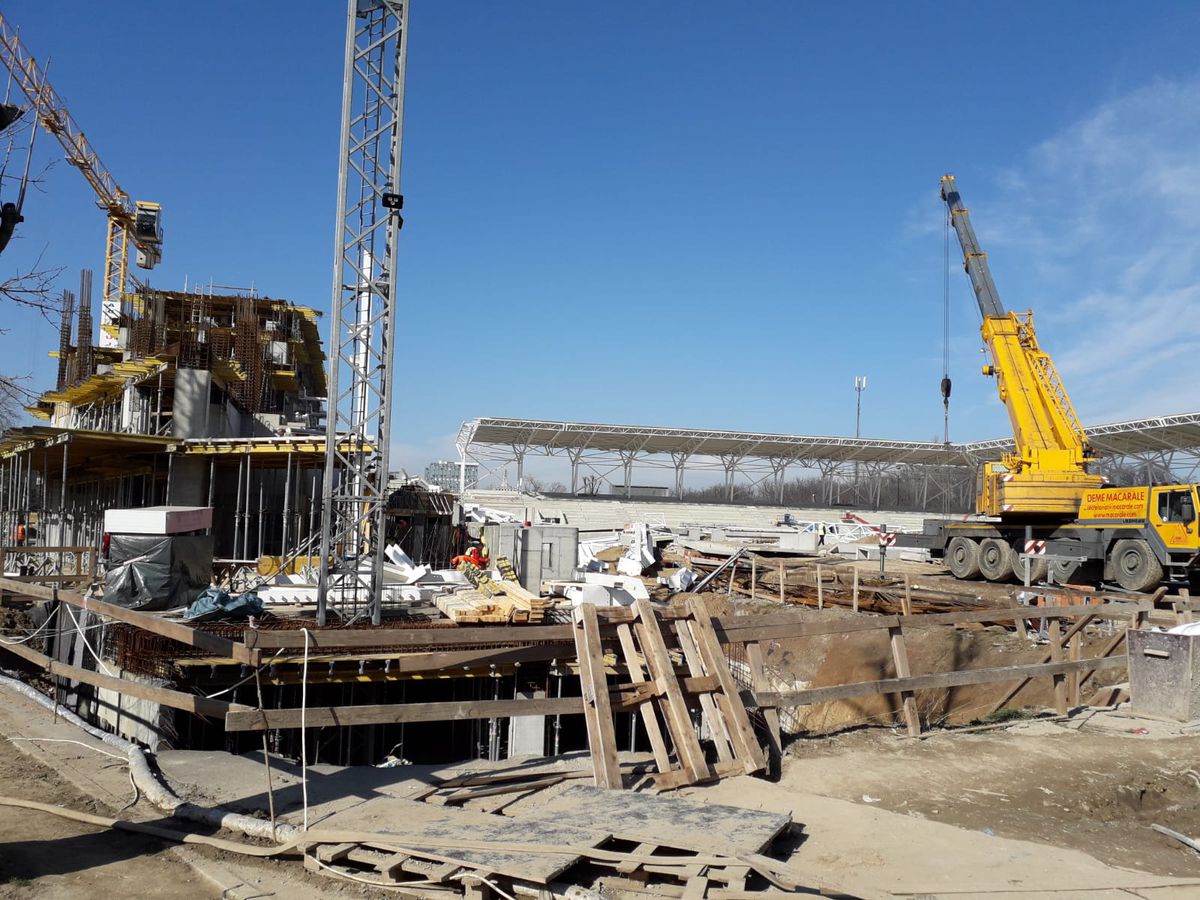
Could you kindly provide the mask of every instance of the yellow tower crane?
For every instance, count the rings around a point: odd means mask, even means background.
[[[120,347],[120,325],[126,298],[141,284],[128,269],[129,246],[136,248],[136,264],[143,269],[153,269],[161,259],[162,245],[161,209],[158,203],[132,200],[104,165],[71,114],[63,100],[49,83],[45,71],[23,45],[16,30],[6,16],[0,13],[0,59],[32,106],[44,129],[58,140],[64,149],[66,160],[78,169],[96,194],[97,204],[107,215],[106,249],[100,324],[100,347]]]

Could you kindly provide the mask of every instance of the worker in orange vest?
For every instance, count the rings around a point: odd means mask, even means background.
[[[23,520],[19,520],[14,530],[14,542],[16,546],[24,546],[27,538],[27,532],[25,524]]]
[[[464,554],[454,557],[451,561],[452,566],[456,567],[462,562],[467,562],[481,569],[485,569],[489,567],[490,562],[489,558],[479,545],[473,544]]]

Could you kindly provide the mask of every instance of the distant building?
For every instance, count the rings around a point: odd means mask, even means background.
[[[670,488],[663,486],[631,485],[627,493],[624,484],[609,484],[609,494],[617,496],[628,496],[632,498],[669,498],[671,494]]]
[[[457,492],[459,488],[460,476],[460,464],[456,461],[437,460],[427,465],[424,474],[425,480],[431,484],[440,486],[443,490]],[[470,463],[465,466],[465,485],[468,490],[477,487],[479,478],[479,468],[477,464]]]

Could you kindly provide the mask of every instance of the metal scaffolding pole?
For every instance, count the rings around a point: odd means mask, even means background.
[[[335,236],[326,449],[317,622],[325,625],[330,599],[343,617],[367,614],[376,625],[382,618],[382,563],[395,325],[396,243],[401,224],[400,180],[408,8],[407,0],[348,0],[342,107],[341,146],[337,194],[339,210]]]

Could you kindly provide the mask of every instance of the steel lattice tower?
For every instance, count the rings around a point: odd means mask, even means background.
[[[348,0],[338,186],[338,217],[335,235],[326,455],[317,622],[324,625],[331,606],[347,619],[368,614],[376,625],[381,621],[384,523],[392,383],[392,352],[395,330],[396,243],[401,224],[400,180],[404,92],[408,28],[408,0]]]

